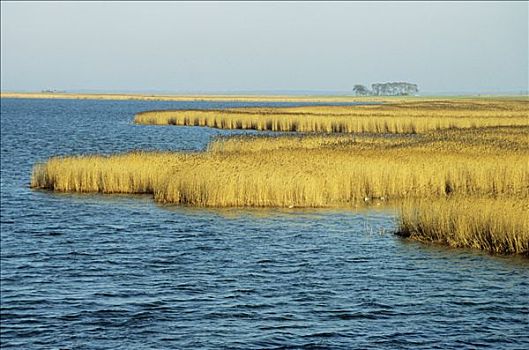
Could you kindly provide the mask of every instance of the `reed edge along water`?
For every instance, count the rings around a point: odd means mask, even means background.
[[[420,241],[438,243],[454,247],[460,247],[480,249],[493,253],[506,254],[518,253],[529,257],[529,206],[526,199],[521,200],[507,197],[481,197],[477,196],[467,197],[456,196],[427,201],[423,199],[405,202],[399,209],[398,235]]]

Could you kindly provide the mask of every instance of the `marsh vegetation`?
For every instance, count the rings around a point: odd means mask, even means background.
[[[135,122],[153,124],[198,125],[243,129],[304,131],[304,134],[280,134],[276,136],[241,136],[216,138],[204,152],[184,153],[137,152],[107,156],[93,155],[52,158],[34,166],[31,187],[59,191],[118,193],[151,193],[157,202],[206,207],[350,207],[375,204],[400,208],[401,216],[399,231],[402,235],[424,241],[433,241],[460,247],[473,247],[499,253],[528,253],[529,242],[528,235],[529,169],[529,104],[527,99],[440,100],[422,101],[412,99],[388,105],[347,107],[253,108],[219,111],[174,111],[141,113]]]
[[[527,99],[435,99],[429,100],[413,98],[385,98],[385,103],[355,106],[322,106],[275,108],[244,108],[217,110],[185,110],[151,111],[137,114],[134,121],[138,124],[161,125],[202,126],[226,129],[247,129],[268,131],[332,133],[396,133],[411,134],[443,129],[500,126],[529,126]]]

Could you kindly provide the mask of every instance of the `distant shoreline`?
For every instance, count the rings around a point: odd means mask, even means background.
[[[364,102],[368,101],[377,102],[381,102],[401,100],[405,99],[409,101],[414,99],[423,100],[427,99],[448,98],[447,96],[365,96],[343,95],[253,95],[236,94],[238,95],[222,94],[178,94],[172,95],[168,94],[114,93],[79,93],[57,92],[0,92],[0,98],[18,98],[22,99],[26,98],[39,99],[78,99],[101,100],[126,100],[149,101],[215,101],[254,102],[327,102],[331,103],[338,102]],[[481,95],[477,98],[489,98],[491,97],[498,98],[506,97],[523,98],[529,98],[527,95]],[[475,96],[461,95],[459,96],[452,96],[452,98],[476,98]]]
[[[80,99],[103,100],[130,100],[153,101],[246,101],[279,102],[346,102],[369,101],[379,101],[386,100],[391,97],[368,97],[346,96],[331,96],[305,95],[301,96],[277,95],[235,95],[205,94],[201,95],[195,94],[186,95],[144,94],[97,93],[73,93],[19,92],[0,92],[0,98],[23,98],[46,99]]]

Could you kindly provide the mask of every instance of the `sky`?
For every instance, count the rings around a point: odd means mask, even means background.
[[[207,93],[232,92],[295,92],[348,93],[356,83],[368,85],[377,82],[402,81],[417,83],[423,93],[517,93],[528,90],[528,2],[400,2],[194,2],[20,2],[2,1],[1,8],[1,91],[37,91],[48,89],[74,91]]]

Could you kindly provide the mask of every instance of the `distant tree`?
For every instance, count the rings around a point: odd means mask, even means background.
[[[406,83],[405,90],[405,91],[407,95],[413,95],[417,94],[419,90],[418,91],[418,86],[419,85],[415,84]]]
[[[357,96],[366,96],[371,94],[371,93],[364,85],[358,84],[354,86],[353,90]]]
[[[372,89],[372,94],[376,96],[384,95],[383,94],[382,92],[383,88],[383,84],[375,83],[371,85]]]
[[[372,84],[372,94],[378,96],[399,96],[410,95],[418,93],[418,88],[417,84],[413,84],[405,82],[392,82],[388,83],[378,83]]]

